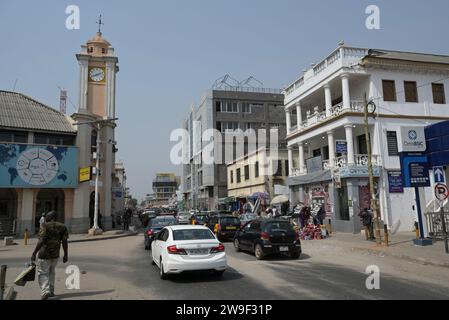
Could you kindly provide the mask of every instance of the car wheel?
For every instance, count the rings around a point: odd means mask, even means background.
[[[218,271],[216,270],[213,272],[214,276],[218,277],[222,277],[225,271],[226,270],[222,270]]]
[[[234,247],[236,252],[240,252],[241,251],[240,246],[239,240],[238,239],[234,239]]]
[[[264,255],[262,247],[260,244],[257,244],[254,251],[256,259],[261,260],[265,259],[264,258]]]
[[[162,258],[160,261],[160,277],[162,280],[166,280],[167,279],[167,275],[164,271],[163,263],[162,262]]]
[[[151,257],[151,263],[154,267],[156,264],[156,262],[154,260],[152,256]]]
[[[291,258],[294,259],[299,259],[300,255],[300,253],[298,252],[295,252],[291,253]]]

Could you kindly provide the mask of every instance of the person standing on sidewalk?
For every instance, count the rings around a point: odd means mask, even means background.
[[[363,208],[359,214],[359,218],[360,216],[363,225],[367,234],[367,240],[375,240],[373,228],[373,217],[371,212],[368,208]]]
[[[41,289],[41,296],[42,300],[46,300],[50,297],[54,297],[55,281],[55,269],[59,258],[61,243],[64,251],[63,262],[65,264],[68,260],[68,231],[65,225],[57,221],[57,215],[56,211],[52,211],[46,214],[46,223],[39,233],[39,240],[31,257],[33,264],[36,260],[36,256],[38,253],[37,269],[39,285]]]

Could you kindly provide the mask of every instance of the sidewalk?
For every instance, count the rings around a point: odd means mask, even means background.
[[[138,231],[134,231],[114,230],[110,230],[112,231],[107,231],[100,235],[93,236],[86,234],[69,234],[69,238],[68,242],[71,243],[83,242],[105,240],[113,239],[132,236],[138,235]],[[0,248],[13,248],[19,246],[24,246],[24,238],[15,238],[14,241],[15,245],[4,247],[3,238],[0,244]],[[28,246],[37,244],[37,237],[33,237],[28,239]]]
[[[416,235],[412,232],[399,232],[389,236],[389,246],[377,246],[376,242],[367,241],[364,234],[333,233],[328,239],[320,240],[311,240],[302,242],[304,250],[312,249],[310,250],[326,247],[330,247],[337,248],[353,252],[356,251],[383,256],[389,256],[409,261],[426,265],[430,265],[449,268],[449,254],[445,254],[444,241],[436,241],[432,246],[421,247],[413,245],[413,240]]]

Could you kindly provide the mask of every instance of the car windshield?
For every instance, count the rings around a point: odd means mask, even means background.
[[[173,233],[173,240],[187,240],[185,241],[194,240],[206,240],[215,239],[215,238],[211,231],[207,229],[184,229],[180,230],[174,230]]]
[[[207,216],[205,215],[197,215],[195,218],[200,221],[202,221],[206,220]]]
[[[290,223],[285,221],[274,221],[266,224],[264,228],[266,232],[270,233],[273,232],[288,232],[293,231],[293,229]]]
[[[162,219],[157,219],[153,220],[151,226],[154,227],[162,227],[175,224],[176,223],[176,219],[172,218],[166,218]]]
[[[240,224],[240,220],[238,218],[234,217],[230,216],[232,217],[222,217],[221,219],[221,223],[226,224]]]
[[[251,220],[256,218],[256,215],[250,214],[245,214],[241,216],[241,220]]]
[[[182,213],[177,216],[185,218],[187,217],[190,217],[190,214],[188,213]]]

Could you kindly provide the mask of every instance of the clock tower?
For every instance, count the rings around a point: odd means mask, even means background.
[[[115,164],[115,136],[114,132],[116,125],[112,119],[116,118],[115,97],[116,74],[119,70],[118,65],[118,59],[114,53],[114,49],[101,33],[101,17],[98,31],[94,37],[88,40],[86,44],[81,46],[81,53],[76,55],[79,65],[79,100],[77,113],[71,116],[78,123],[89,123],[100,120],[112,120],[104,122],[99,126],[86,124],[78,125],[77,144],[79,151],[79,168],[93,167],[95,163],[94,153],[100,158],[99,195],[99,212],[102,217],[101,221],[102,227],[107,229],[111,228],[112,200],[112,177]],[[81,182],[75,192],[74,202],[74,210],[72,220],[72,232],[85,232],[92,226],[94,206],[94,182]],[[100,141],[100,150],[96,150],[96,139],[97,135]]]

